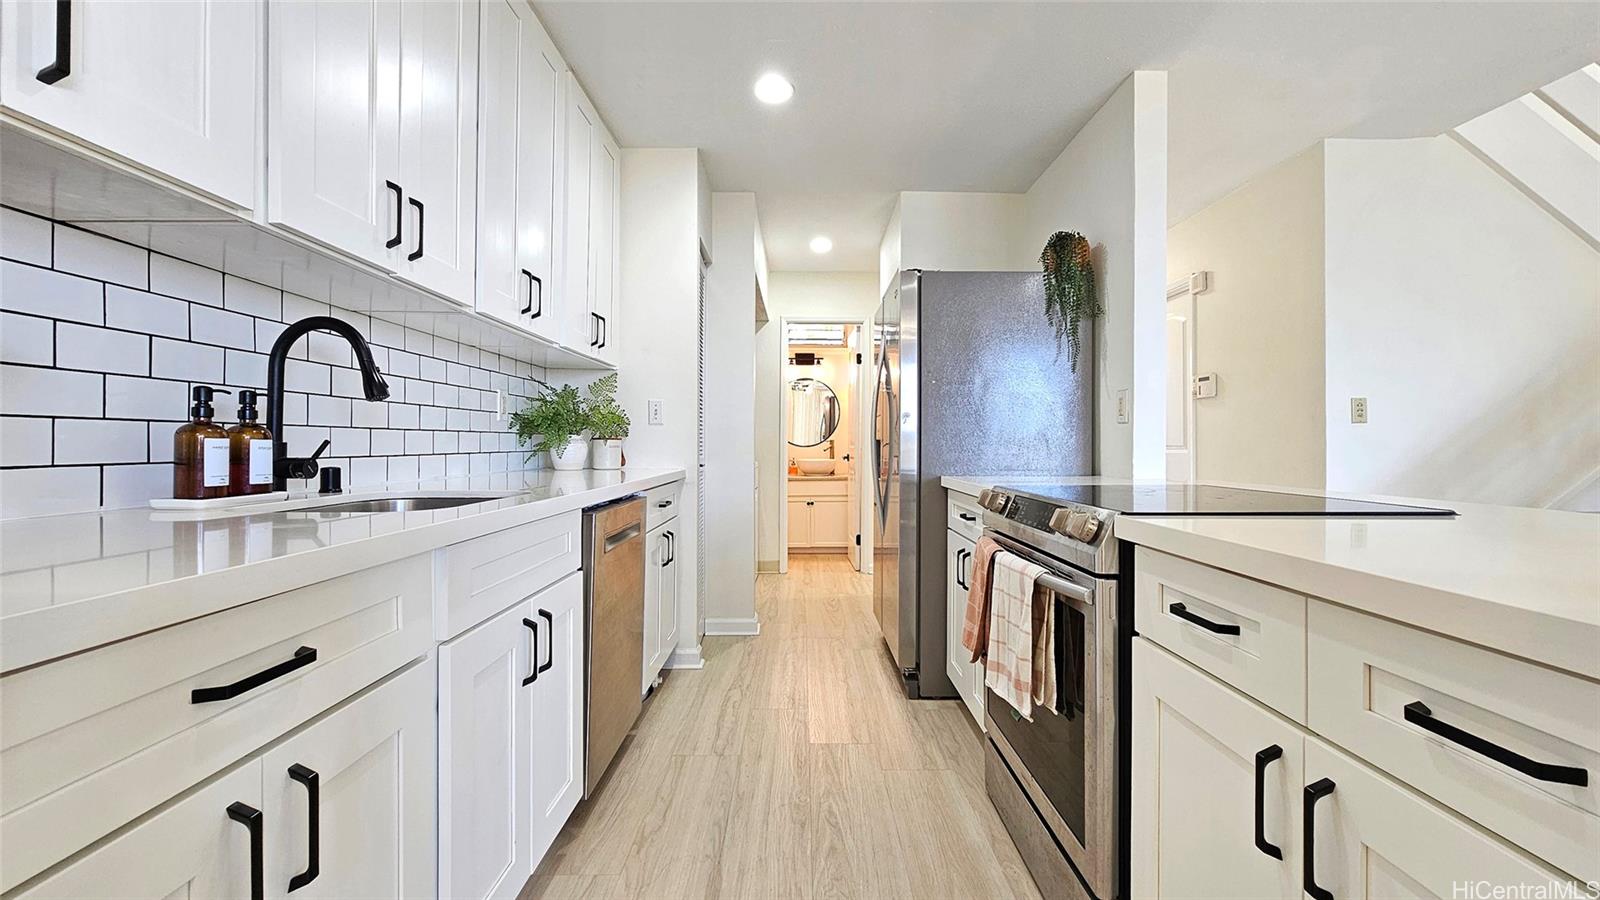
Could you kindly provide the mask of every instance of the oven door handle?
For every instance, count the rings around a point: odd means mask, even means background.
[[[1037,576],[1036,583],[1050,590],[1061,597],[1068,605],[1073,606],[1084,612],[1093,606],[1093,592],[1089,589],[1048,573]]]

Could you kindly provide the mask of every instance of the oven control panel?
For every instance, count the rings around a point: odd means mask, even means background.
[[[1018,524],[1041,531],[1051,532],[1085,543],[1093,543],[1100,533],[1104,520],[1103,515],[1093,508],[1044,501],[1021,495],[1012,495],[1000,490],[986,489],[979,495],[979,503],[982,507]]]

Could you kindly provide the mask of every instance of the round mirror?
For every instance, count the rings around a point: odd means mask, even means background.
[[[801,447],[817,446],[829,439],[838,427],[840,416],[840,403],[833,390],[824,382],[811,378],[799,378],[790,382],[790,391],[788,441],[790,445]]]

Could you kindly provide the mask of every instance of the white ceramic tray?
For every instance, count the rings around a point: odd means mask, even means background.
[[[150,508],[162,510],[208,511],[250,506],[266,502],[284,501],[289,499],[290,495],[289,491],[278,491],[259,494],[198,500],[163,498],[154,498],[149,501]]]

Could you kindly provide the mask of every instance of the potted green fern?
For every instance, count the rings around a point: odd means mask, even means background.
[[[590,384],[585,410],[591,437],[591,457],[593,469],[619,469],[623,467],[624,457],[622,448],[623,440],[628,435],[631,423],[628,415],[615,398],[618,385],[618,374],[612,373]]]
[[[588,426],[588,412],[577,388],[569,385],[554,389],[545,384],[540,395],[534,398],[526,408],[511,415],[511,426],[522,446],[533,445],[528,455],[546,451],[554,470],[573,470],[585,468],[591,446],[582,434]]]

